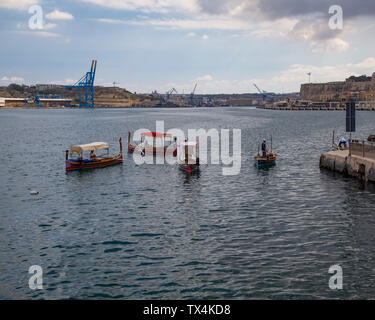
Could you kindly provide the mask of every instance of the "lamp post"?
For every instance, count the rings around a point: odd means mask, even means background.
[[[310,72],[306,74],[309,76],[309,83],[311,83],[311,74],[313,73]]]

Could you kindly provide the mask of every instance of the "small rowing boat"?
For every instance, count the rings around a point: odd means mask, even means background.
[[[198,142],[188,142],[186,141],[180,144],[179,160],[178,158],[179,169],[186,172],[191,173],[198,171],[200,166],[199,161],[199,157],[197,157],[198,151]]]
[[[115,156],[109,156],[109,147],[108,143],[104,142],[94,142],[89,144],[77,145],[71,147],[70,150],[66,150],[66,171],[70,171],[86,169],[100,168],[114,165],[118,164],[123,163],[122,146],[122,142],[121,137],[119,141],[120,147],[120,151],[119,155]],[[102,155],[96,155],[95,152],[99,150],[106,150],[107,152]],[[90,152],[89,156],[85,157],[88,152]]]
[[[260,154],[259,147],[258,149],[258,153],[254,158],[255,166],[259,168],[266,167],[268,167],[276,165],[277,155],[273,150],[272,141],[272,136],[271,139],[271,147],[269,151],[264,155],[265,154]]]

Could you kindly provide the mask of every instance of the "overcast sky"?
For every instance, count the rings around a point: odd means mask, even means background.
[[[96,84],[109,86],[115,81],[121,87],[137,92],[166,91],[174,87],[180,92],[190,93],[197,81],[197,93],[239,93],[256,92],[253,82],[266,91],[281,92],[299,91],[301,83],[307,83],[311,72],[311,82],[340,81],[351,75],[372,74],[375,70],[375,46],[374,41],[375,23],[375,0],[369,0],[230,0],[20,0],[0,0],[0,85],[6,85],[12,82],[29,84],[44,83],[71,84],[89,70],[92,58],[98,60]],[[333,5],[341,5],[344,15],[344,26],[342,30],[329,29],[329,8]],[[43,9],[43,29],[30,29],[29,20],[32,16],[28,9],[37,3]]]

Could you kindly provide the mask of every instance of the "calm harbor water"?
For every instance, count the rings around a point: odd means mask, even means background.
[[[112,298],[117,299],[304,299],[330,298],[369,299],[375,297],[375,189],[372,185],[364,186],[358,181],[318,169],[320,153],[329,150],[333,128],[339,135],[344,134],[345,112],[285,112],[260,110],[249,108],[216,108],[212,109],[67,110],[0,110],[1,161],[0,208],[0,299]],[[135,165],[131,155],[125,154],[124,165],[90,171],[65,173],[65,151],[70,145],[98,141],[109,141],[113,152],[117,154],[119,135],[126,141],[127,133],[142,128],[155,129],[155,120],[165,120],[165,128],[242,129],[242,166],[240,176],[223,176],[220,165],[203,165],[200,174],[189,177],[173,165]],[[274,146],[280,157],[277,166],[268,170],[258,170],[253,166],[252,158],[257,151],[257,142],[271,134],[274,138]],[[375,113],[358,113],[358,138],[364,138],[374,131]],[[338,291],[329,290],[329,267],[335,264],[343,266],[344,288]],[[44,290],[30,291],[28,270],[31,265],[40,265],[43,269]],[[40,195],[32,196],[29,190],[38,190]]]

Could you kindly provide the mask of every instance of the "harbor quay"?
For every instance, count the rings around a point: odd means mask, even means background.
[[[365,182],[375,182],[375,147],[372,145],[367,145],[364,143],[351,143],[349,150],[344,150],[332,151],[322,154],[320,158],[320,167],[326,169],[337,172],[357,178]]]

